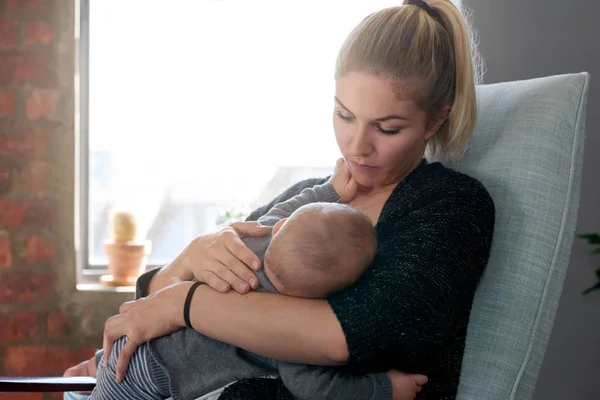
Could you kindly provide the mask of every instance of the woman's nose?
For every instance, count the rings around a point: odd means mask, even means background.
[[[367,127],[358,126],[356,131],[354,133],[350,146],[350,153],[356,156],[362,156],[369,155],[372,150],[372,145]]]

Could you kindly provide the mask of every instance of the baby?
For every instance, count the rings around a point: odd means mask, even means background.
[[[325,298],[330,294],[345,288],[357,280],[372,262],[377,248],[376,234],[371,221],[365,214],[356,209],[344,204],[324,202],[335,198],[319,192],[326,191],[330,184],[309,188],[292,200],[298,204],[283,203],[278,205],[264,218],[258,220],[264,225],[270,225],[277,216],[286,214],[285,207],[292,209],[302,202],[312,199],[326,199],[301,206],[291,213],[290,217],[278,219],[273,226],[271,238],[245,238],[245,242],[263,261],[264,268],[256,273],[260,282],[259,291],[277,292],[290,296],[309,298]]]
[[[281,362],[263,357],[205,336],[192,329],[185,328],[169,335],[153,340],[138,348],[131,359],[125,379],[122,383],[116,384],[116,359],[126,339],[122,338],[114,344],[112,353],[105,367],[101,361],[97,376],[97,386],[92,394],[91,399],[164,399],[172,396],[174,400],[197,398],[239,379],[262,376],[280,376],[287,389],[298,399],[336,398],[345,399],[392,399],[392,386],[385,373],[354,375],[333,367],[321,367]],[[327,183],[308,189],[288,201],[276,205],[258,222],[273,228],[271,235],[261,238],[244,238],[245,244],[263,260],[264,268],[256,272],[261,285],[257,290],[307,298],[323,298],[354,283],[373,261],[377,247],[376,234],[371,220],[358,210],[337,201],[347,202],[355,196],[356,186],[344,165],[339,162],[333,176]],[[406,385],[414,385],[413,381],[406,380]]]

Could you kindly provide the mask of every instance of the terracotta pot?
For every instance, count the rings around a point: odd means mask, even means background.
[[[108,268],[111,274],[111,279],[104,278],[103,283],[113,286],[124,286],[135,285],[138,276],[145,271],[146,266],[151,245],[150,241],[117,243],[111,240],[104,241],[104,250],[108,259]]]

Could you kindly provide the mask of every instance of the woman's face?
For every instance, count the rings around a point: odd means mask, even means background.
[[[361,186],[375,188],[398,183],[419,164],[424,154],[427,141],[438,129],[428,125],[425,111],[419,108],[411,96],[410,86],[403,94],[397,91],[389,80],[372,75],[351,72],[337,79],[334,112],[334,130],[339,148],[348,165],[355,180]]]

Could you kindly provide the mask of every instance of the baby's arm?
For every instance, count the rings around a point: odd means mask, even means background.
[[[296,400],[329,399],[350,399],[373,400],[393,400],[393,389],[389,377],[384,373],[374,373],[363,375],[356,375],[344,372],[334,367],[322,367],[281,362],[279,366],[279,372],[283,383]]]
[[[290,217],[289,216],[297,209],[307,204],[319,202],[336,202],[340,199],[333,185],[329,182],[319,185],[317,185],[311,188],[306,188],[299,194],[281,203],[275,204],[267,214],[259,218],[259,222],[264,225],[271,226],[281,219]]]
[[[279,219],[287,218],[297,209],[307,204],[319,202],[340,202],[345,203],[351,200],[354,196],[356,192],[356,185],[343,159],[339,159],[336,164],[334,173],[327,183],[304,189],[301,193],[287,200],[272,207],[270,211],[258,220],[263,224],[269,226],[275,224]]]

